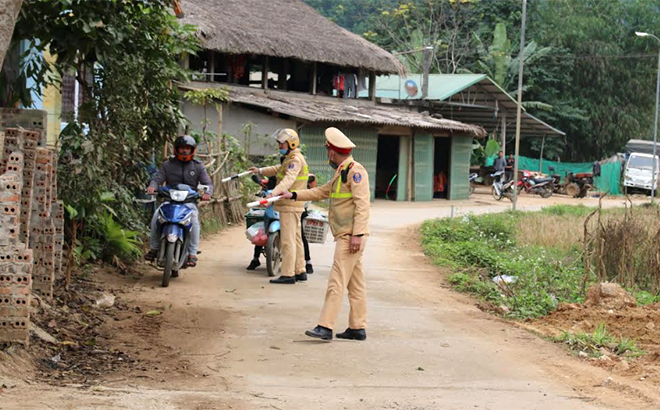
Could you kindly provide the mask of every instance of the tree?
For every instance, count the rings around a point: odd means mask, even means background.
[[[530,11],[530,37],[553,48],[552,54],[544,57],[532,70],[527,82],[529,97],[545,101],[554,106],[556,112],[539,114],[543,119],[567,132],[567,147],[564,159],[591,161],[612,155],[621,150],[629,138],[648,138],[652,135],[657,49],[657,44],[639,40],[633,33],[660,27],[659,1],[621,0],[609,1],[587,0],[557,0],[550,2],[534,2]]]
[[[0,66],[2,66],[6,53],[10,45],[16,21],[23,3],[23,0],[0,0]]]
[[[134,201],[135,195],[143,190],[147,182],[146,167],[158,159],[163,144],[176,136],[184,118],[179,109],[179,92],[173,81],[186,81],[188,74],[177,61],[181,53],[194,53],[198,45],[192,26],[181,26],[172,14],[169,0],[98,1],[78,0],[26,0],[14,32],[14,44],[22,40],[29,41],[31,52],[22,56],[26,75],[31,76],[38,90],[47,85],[59,86],[64,74],[74,75],[82,91],[83,101],[76,117],[72,117],[59,136],[60,156],[58,178],[58,194],[68,207],[75,209],[81,219],[79,239],[83,241],[80,246],[103,248],[107,244],[108,212],[125,228],[144,231],[144,218]],[[56,56],[56,61],[51,66],[42,56],[47,51]]]
[[[432,72],[449,73],[455,73],[463,64],[465,58],[470,55],[471,40],[466,27],[475,15],[477,0],[413,0],[392,6],[386,2],[381,2],[380,12],[372,17],[372,23],[373,29],[363,34],[365,37],[389,50],[401,52],[420,49],[427,46],[432,46],[434,50],[434,56],[431,68]],[[407,54],[401,58],[411,72],[422,72],[423,62],[423,52]]]

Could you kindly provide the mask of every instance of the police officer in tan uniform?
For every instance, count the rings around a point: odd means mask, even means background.
[[[332,179],[322,187],[283,194],[287,198],[291,198],[300,201],[312,201],[330,198],[329,220],[331,229],[336,242],[333,265],[329,277],[325,300],[318,326],[306,332],[308,336],[325,340],[332,340],[333,331],[341,307],[345,289],[347,289],[350,304],[349,327],[342,333],[337,334],[337,338],[359,340],[366,340],[366,317],[367,313],[365,277],[362,266],[362,256],[369,232],[368,225],[370,209],[370,192],[368,175],[364,167],[353,159],[350,151],[356,146],[339,129],[332,127],[325,131],[327,153],[330,165],[336,170]]]
[[[301,217],[304,210],[304,203],[290,200],[281,200],[275,203],[275,210],[279,212],[281,228],[280,232],[282,257],[281,274],[279,278],[270,280],[271,283],[280,284],[294,284],[298,281],[307,281],[303,243],[301,235]],[[267,177],[276,176],[276,185],[271,196],[279,192],[294,191],[306,189],[308,180],[308,167],[305,159],[299,149],[300,142],[297,132],[292,129],[279,129],[272,135],[279,144],[280,154],[286,156],[280,165],[272,166],[259,169],[255,167],[249,168],[252,173],[260,173]]]

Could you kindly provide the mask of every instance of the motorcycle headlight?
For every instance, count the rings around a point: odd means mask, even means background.
[[[185,191],[171,190],[170,193],[170,197],[173,201],[178,202],[184,202],[187,197],[189,192]]]

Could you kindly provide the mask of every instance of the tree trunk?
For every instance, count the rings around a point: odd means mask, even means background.
[[[23,3],[23,0],[0,0],[0,66],[1,66],[11,42],[15,24],[21,7]]]

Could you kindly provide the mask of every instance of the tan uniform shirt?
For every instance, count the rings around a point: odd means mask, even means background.
[[[285,158],[281,165],[262,168],[261,172],[265,177],[277,176],[276,185],[273,192],[297,191],[307,188],[309,170],[305,159],[299,149],[290,152]],[[281,200],[275,203],[275,210],[282,212],[304,212],[304,203],[288,200]]]
[[[370,212],[370,196],[369,179],[366,169],[359,163],[354,161],[352,157],[348,157],[339,167],[330,181],[321,187],[297,192],[297,200],[301,202],[319,200],[330,198],[329,220],[332,233],[335,239],[345,235],[369,235],[368,223]],[[342,181],[342,170],[347,174],[346,181]]]

